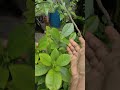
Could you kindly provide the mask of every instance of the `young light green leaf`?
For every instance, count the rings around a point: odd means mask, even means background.
[[[56,42],[52,41],[50,42],[51,48],[52,49],[60,47],[59,46]]]
[[[60,39],[60,34],[58,30],[59,29],[53,28],[52,27],[51,34],[52,38],[55,40],[59,41]]]
[[[55,69],[55,71],[60,71],[61,70],[61,66],[56,66]]]
[[[76,36],[76,33],[75,32],[71,34],[69,38],[70,39],[71,39],[75,40]]]
[[[47,48],[48,44],[47,38],[48,37],[44,36],[39,40],[39,42],[38,46],[40,50],[43,50]]]
[[[62,80],[66,82],[70,82],[71,75],[68,69],[64,67],[63,68],[62,66],[60,71],[62,76]]]
[[[65,47],[60,47],[59,50],[61,53],[65,53],[67,51]]]
[[[61,38],[61,42],[67,45],[69,44],[69,40],[65,38],[63,38],[62,40]]]
[[[7,69],[0,67],[0,88],[4,89],[8,81],[9,76],[9,72],[8,69]]]
[[[35,65],[35,76],[40,76],[46,74],[47,72],[50,68],[51,67],[48,67],[40,63],[37,65]]]
[[[60,72],[57,72],[52,69],[51,69],[46,76],[45,82],[47,87],[51,90],[58,90],[60,87],[62,83],[62,77]]]
[[[47,26],[46,27],[46,31],[50,31],[51,29],[51,27]]]
[[[44,53],[40,53],[39,56],[40,56],[40,60],[42,64],[47,66],[51,66],[52,62],[51,58],[48,54]]]
[[[56,62],[57,65],[61,66],[65,66],[70,63],[70,55],[66,54],[63,54],[59,56]]]
[[[51,56],[52,60],[55,60],[53,61],[57,60],[58,56],[59,58],[59,52],[56,48],[52,51]]]
[[[74,33],[74,27],[73,23],[68,23],[63,27],[62,31],[62,35],[66,37],[70,35],[73,31]]]

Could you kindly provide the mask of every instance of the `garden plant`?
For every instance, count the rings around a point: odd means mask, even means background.
[[[35,13],[36,17],[43,15],[49,16],[49,14],[53,13],[53,14],[57,11],[59,15],[60,21],[60,27],[56,27],[49,25],[51,26],[46,26],[45,35],[41,38],[40,39],[37,46],[35,46],[35,84],[37,85],[37,89],[40,90],[68,90],[70,86],[71,75],[70,64],[71,58],[66,49],[70,39],[72,39],[78,42],[78,36],[81,36],[81,33],[79,29],[74,21],[75,18],[79,19],[82,21],[85,19],[80,16],[77,16],[75,13],[75,9],[76,3],[79,1],[75,0],[70,0],[72,1],[66,0],[45,0],[47,1],[41,0],[36,0],[35,2],[36,4],[35,9]],[[55,17],[53,17],[53,20],[55,20]]]

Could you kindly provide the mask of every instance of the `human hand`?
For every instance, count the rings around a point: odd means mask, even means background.
[[[67,48],[68,53],[71,55],[71,71],[72,73],[71,86],[70,90],[85,90],[85,42],[83,38],[81,37],[80,36],[79,41],[81,42],[81,46],[83,47],[80,47],[75,41],[71,40],[70,39],[70,43]]]

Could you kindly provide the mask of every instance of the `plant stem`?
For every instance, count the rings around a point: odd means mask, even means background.
[[[81,33],[79,29],[73,19],[71,15],[68,11],[66,7],[65,6],[66,10],[67,14],[68,12],[69,17],[74,25],[80,36],[81,36]]]
[[[104,7],[101,1],[102,0],[96,0],[97,3],[99,7],[105,16],[108,22],[108,25],[113,26],[113,24],[110,18],[110,16],[106,9]]]
[[[64,6],[62,0],[60,0],[62,4],[64,7],[64,9],[67,13],[70,19],[74,25],[76,29],[77,30],[80,37],[82,36],[80,31],[73,19],[71,15],[67,9],[65,5]]]

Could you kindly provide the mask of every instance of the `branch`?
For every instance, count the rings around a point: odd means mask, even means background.
[[[65,10],[67,13],[70,19],[75,27],[79,34],[79,36],[82,36],[80,31],[73,19],[71,15],[65,6],[63,5]],[[60,0],[62,4],[63,4],[62,0]]]
[[[110,16],[106,9],[104,7],[101,1],[102,0],[96,0],[97,3],[99,7],[105,16],[108,22],[108,25],[113,26],[114,26],[110,18]]]

